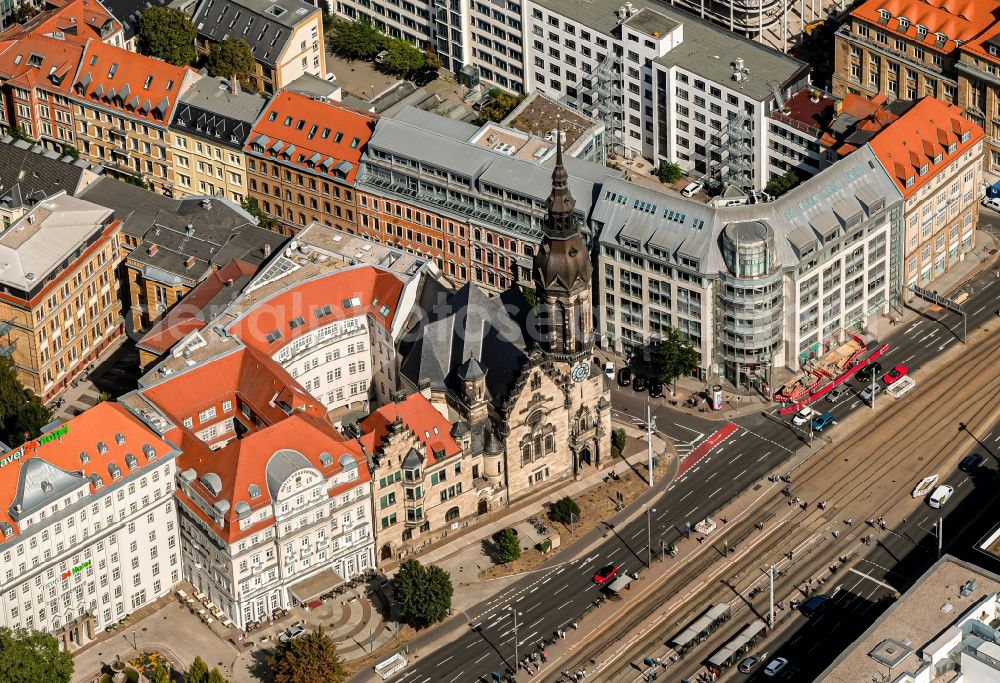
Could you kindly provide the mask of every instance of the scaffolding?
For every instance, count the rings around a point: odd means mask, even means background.
[[[622,70],[620,57],[609,53],[597,66],[595,70],[583,79],[577,98],[563,98],[564,103],[594,119],[601,121],[605,127],[605,158],[625,155],[624,134],[624,101],[622,91]]]

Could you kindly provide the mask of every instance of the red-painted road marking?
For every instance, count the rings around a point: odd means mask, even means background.
[[[733,422],[728,422],[708,437],[684,459],[679,468],[678,476],[683,475],[687,471],[701,459],[740,428]]]

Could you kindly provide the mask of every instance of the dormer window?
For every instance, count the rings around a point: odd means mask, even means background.
[[[928,171],[929,167],[926,163],[919,168],[918,172],[920,176],[924,176]]]
[[[117,480],[121,475],[121,470],[119,466],[113,463],[108,465],[108,471],[112,479],[113,480]]]
[[[132,454],[126,454],[125,459],[126,465],[130,471],[135,470],[138,466],[138,459]]]
[[[156,451],[152,446],[148,444],[144,444],[142,448],[143,453],[147,460],[153,460],[156,456]]]
[[[952,142],[948,146],[947,150],[949,154],[954,154],[957,150],[957,143]]]
[[[80,451],[79,457],[81,464],[85,464],[89,462],[90,458],[89,454],[84,451]]]
[[[970,132],[966,131],[967,132],[962,133],[960,137],[960,142],[964,143],[968,142],[970,138]]]
[[[251,484],[248,489],[249,498],[253,499],[257,498],[261,496],[261,490],[257,484]]]
[[[948,41],[948,37],[944,34],[940,32],[935,34],[936,38],[936,44],[939,46],[944,46]]]
[[[908,188],[912,186],[913,185],[915,181],[914,176],[913,177],[912,175],[907,177],[904,183],[904,187]]]
[[[907,18],[903,17],[899,17],[898,22],[899,28],[904,31],[910,26],[910,22]]]
[[[115,434],[115,440],[118,445],[122,445],[125,443],[125,439],[124,435],[119,432]]]
[[[933,163],[936,165],[942,162],[943,156],[940,152],[934,156]]]
[[[878,12],[881,20],[887,21],[893,17],[890,12],[884,9],[879,9]]]
[[[106,444],[102,441],[97,443],[97,450],[99,454],[105,454],[108,452],[108,448]]]
[[[921,38],[925,38],[928,32],[927,27],[919,24],[917,26],[917,36]]]

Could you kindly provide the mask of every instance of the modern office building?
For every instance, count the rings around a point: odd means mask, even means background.
[[[173,493],[178,449],[115,402],[103,402],[16,449],[0,455],[0,482],[4,497],[0,512],[0,624],[7,627],[22,627],[52,633],[66,650],[73,650],[90,641],[135,610],[169,592],[181,577],[179,533]]]
[[[608,348],[625,352],[635,350],[663,335],[667,327],[677,328],[701,352],[700,377],[723,377],[738,384],[770,384],[770,371],[778,366],[792,369],[832,348],[901,301],[900,269],[902,248],[903,204],[900,192],[871,149],[866,146],[834,164],[771,203],[723,208],[714,208],[620,181],[605,181],[590,220],[600,232],[598,299],[603,324],[602,343]]]
[[[0,252],[3,256],[0,281],[4,289],[0,296],[0,353],[11,357],[25,386],[47,401],[63,389],[123,333],[115,270],[121,262],[121,225],[111,210],[60,192],[37,204],[0,234]]]

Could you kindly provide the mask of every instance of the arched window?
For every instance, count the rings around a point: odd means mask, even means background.
[[[448,522],[452,521],[458,518],[460,514],[459,508],[456,506],[449,509],[446,513],[445,517],[445,521]]]
[[[545,449],[546,453],[551,453],[555,451],[555,443],[553,434],[550,434],[545,437]]]
[[[521,443],[521,448],[522,466],[529,465],[532,459],[531,456],[531,449],[530,440],[526,436]]]
[[[541,457],[543,453],[542,446],[542,439],[541,435],[535,435],[533,444],[534,448],[534,457],[536,458]]]

